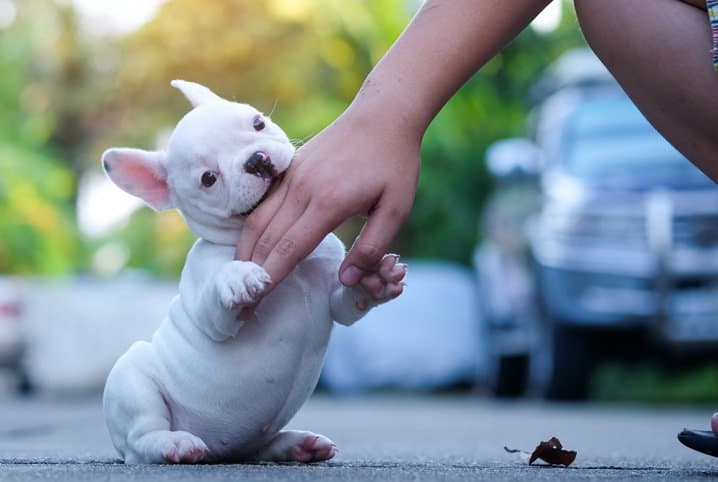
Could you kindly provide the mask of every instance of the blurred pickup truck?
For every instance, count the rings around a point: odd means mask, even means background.
[[[614,81],[605,77],[596,83],[564,85],[543,100],[533,112],[530,138],[499,140],[487,150],[487,164],[496,180],[496,190],[486,210],[482,226],[483,241],[477,248],[473,259],[479,280],[483,329],[487,346],[490,386],[497,396],[520,396],[529,384],[552,399],[581,399],[587,396],[590,379],[597,362],[607,355],[628,357],[651,352],[673,356],[718,353],[718,187],[661,137]]]

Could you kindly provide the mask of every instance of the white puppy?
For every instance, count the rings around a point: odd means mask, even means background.
[[[363,316],[369,308],[401,294],[406,267],[392,255],[385,256],[380,268],[353,288],[343,287],[336,273],[346,251],[336,236],[330,235],[258,304],[250,321],[237,320],[241,308],[254,305],[270,282],[268,274],[256,263],[233,260],[236,242],[247,213],[256,206],[291,162],[295,150],[283,131],[253,107],[224,100],[202,85],[176,80],[171,84],[180,89],[195,107],[177,124],[165,153],[123,148],[106,150],[101,161],[107,174],[120,188],[139,197],[158,210],[176,207],[199,239],[190,250],[180,279],[179,294],[170,305],[169,312],[150,342],[137,342],[117,362],[108,377],[102,404],[112,441],[126,463],[183,463],[260,460],[309,462],[329,459],[335,455],[335,446],[328,438],[305,431],[281,431],[315,388],[334,320],[347,326]]]

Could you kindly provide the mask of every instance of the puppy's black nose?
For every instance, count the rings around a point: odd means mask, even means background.
[[[249,159],[244,163],[244,168],[247,173],[255,175],[262,178],[273,178],[278,175],[270,157],[265,152],[257,151],[251,155]]]

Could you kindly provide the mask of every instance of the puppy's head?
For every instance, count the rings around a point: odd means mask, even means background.
[[[256,207],[288,167],[294,154],[294,148],[284,132],[266,116],[249,105],[232,102],[221,98],[205,87],[194,83],[177,80],[171,84],[182,91],[194,107],[177,125],[170,139],[167,151],[147,151],[125,148],[107,149],[102,158],[103,168],[112,181],[125,191],[139,197],[157,211],[175,207],[182,213],[194,233],[210,241],[225,244],[236,243],[236,231],[242,227],[244,217]]]

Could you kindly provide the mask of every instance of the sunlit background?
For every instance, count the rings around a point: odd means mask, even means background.
[[[261,2],[244,0],[0,0],[0,280],[0,363],[18,370],[24,388],[50,391],[97,390],[113,361],[134,339],[147,338],[162,317],[193,238],[176,212],[156,213],[109,183],[99,168],[99,156],[108,146],[161,147],[175,123],[190,108],[169,82],[176,77],[203,83],[226,98],[244,101],[270,112],[294,141],[301,142],[316,134],[346,108],[362,81],[422,3],[416,0],[270,0]],[[531,112],[545,96],[546,69],[566,51],[585,46],[570,2],[555,1],[510,45],[459,91],[433,122],[422,146],[422,173],[414,209],[392,249],[415,263],[404,304],[382,315],[395,321],[340,332],[330,353],[322,388],[346,393],[387,385],[416,391],[462,387],[491,393],[485,327],[487,291],[478,281],[483,274],[476,254],[491,236],[504,234],[506,198],[499,195],[506,177],[499,166],[486,166],[486,147],[503,138],[541,135]],[[628,378],[644,389],[627,397],[667,398],[661,387],[666,375],[652,363],[630,370],[614,364],[598,370],[589,396],[620,399]],[[718,395],[718,373],[713,366],[691,364],[684,400],[707,399]],[[379,362],[365,373],[346,375],[350,355],[369,345]],[[444,352],[437,348],[437,363],[422,368],[424,344],[445,336]],[[362,224],[352,219],[336,231],[349,245]],[[501,268],[521,298],[524,273],[513,278],[511,265]],[[519,189],[516,201],[508,201],[509,212],[520,211],[531,195]],[[419,331],[413,342],[382,330]],[[521,217],[521,245],[528,229]],[[539,179],[534,171],[531,183],[535,190]]]

